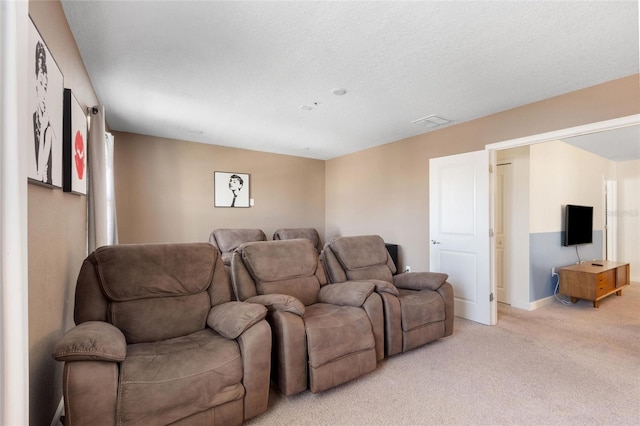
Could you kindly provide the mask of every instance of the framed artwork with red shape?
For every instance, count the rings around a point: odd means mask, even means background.
[[[64,89],[64,112],[63,135],[63,191],[82,195],[86,195],[87,189],[87,118],[83,108],[80,105],[70,89]]]

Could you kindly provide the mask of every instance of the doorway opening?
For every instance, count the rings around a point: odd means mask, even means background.
[[[530,220],[528,213],[528,195],[525,203],[511,200],[508,204],[517,206],[519,213],[516,220],[509,220],[508,215],[501,212],[497,202],[506,207],[504,199],[500,200],[499,191],[505,191],[504,183],[500,182],[501,164],[512,161],[504,156],[505,150],[509,150],[507,155],[512,156],[513,149],[523,147],[528,149],[531,145],[561,140],[584,135],[588,135],[633,126],[640,125],[640,114],[599,122],[487,145],[485,149],[490,150],[493,168],[498,172],[492,175],[490,192],[492,200],[493,211],[491,217],[491,228],[495,230],[505,226],[505,219],[509,224],[518,223],[515,229],[504,228],[508,234],[519,234],[515,241],[526,242],[517,248],[508,246],[508,242],[503,238],[492,238],[491,250],[492,258],[491,288],[497,292],[499,300],[518,308],[533,310],[552,302],[553,295],[541,297],[536,292],[539,285],[539,278],[531,261],[529,252]],[[615,196],[615,184],[603,182],[604,187],[612,186],[608,191],[607,202],[603,205],[607,206],[603,216],[608,221],[603,236],[603,245],[609,247],[601,255],[608,257],[613,256],[615,251],[614,243],[609,240],[615,233],[611,228],[615,219],[614,214],[606,214],[616,209],[611,207]],[[545,269],[543,279],[550,279],[551,273]],[[518,279],[507,278],[517,270]],[[527,214],[523,215],[523,205],[527,206]],[[511,174],[518,174],[517,164]],[[500,292],[500,286],[506,287],[506,292]],[[560,212],[553,212],[556,216],[560,217]],[[516,198],[520,192],[519,188],[515,193]]]

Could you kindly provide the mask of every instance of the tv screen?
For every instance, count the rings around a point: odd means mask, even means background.
[[[570,205],[566,205],[565,214],[565,238],[564,245],[567,246],[592,243],[593,225],[593,207],[589,206]]]

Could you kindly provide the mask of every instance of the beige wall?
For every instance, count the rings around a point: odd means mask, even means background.
[[[115,132],[115,149],[116,203],[120,243],[207,241],[211,231],[216,228],[261,228],[270,240],[274,231],[281,227],[315,227],[323,237],[324,227],[325,161],[318,160],[145,136],[135,134]],[[250,173],[250,195],[256,202],[251,208],[215,208],[213,202],[214,188],[213,171]]]
[[[50,189],[34,185],[28,185],[28,243],[29,325],[30,423],[34,425],[49,425],[62,396],[61,380],[62,374],[62,364],[53,360],[50,355],[54,345],[66,330],[73,325],[73,302],[76,277],[82,261],[86,255],[86,197],[65,193],[60,189]],[[71,89],[82,107],[97,104],[97,99],[60,5],[59,1],[29,1],[29,12],[64,76],[64,86]]]
[[[554,141],[530,146],[530,221],[529,228],[531,233],[560,232],[564,227],[563,212],[564,205],[571,204],[593,206],[593,231],[602,231],[604,227],[604,180],[613,178],[615,174],[614,167],[615,163],[602,157],[569,144],[562,141]]]
[[[488,144],[551,131],[640,113],[639,75],[634,75],[475,120],[327,161],[326,170],[326,239],[335,236],[374,233],[380,234],[386,241],[399,244],[401,266],[411,265],[413,270],[428,270],[429,249],[428,162],[430,158],[483,149]]]

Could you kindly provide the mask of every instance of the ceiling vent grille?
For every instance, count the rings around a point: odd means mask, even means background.
[[[429,116],[425,117],[412,121],[412,123],[429,129],[437,127],[451,123],[452,120],[450,120],[434,115]]]

